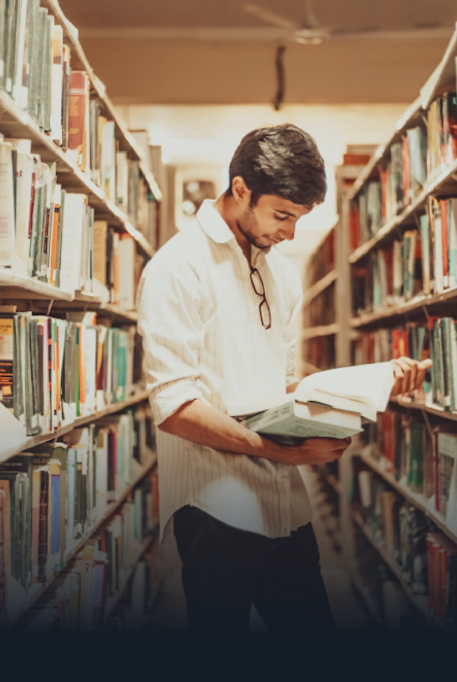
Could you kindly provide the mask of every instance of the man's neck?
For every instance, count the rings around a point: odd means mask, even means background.
[[[243,233],[239,230],[237,217],[238,213],[238,206],[233,197],[226,197],[224,193],[214,202],[214,207],[220,214],[234,235],[236,240],[247,260],[249,265],[251,265],[251,245]]]

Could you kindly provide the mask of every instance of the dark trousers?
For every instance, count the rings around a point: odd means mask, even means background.
[[[186,506],[174,514],[174,530],[183,566],[182,572],[184,589],[187,601],[189,633],[248,633],[251,604],[255,607],[271,633],[334,633],[334,625],[319,563],[319,551],[311,523],[299,528],[289,537],[273,539],[226,525],[197,508]]]

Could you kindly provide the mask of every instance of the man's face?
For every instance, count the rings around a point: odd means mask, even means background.
[[[310,212],[310,209],[279,197],[268,195],[262,195],[254,207],[248,206],[239,217],[237,221],[237,227],[250,243],[260,249],[268,249],[273,245],[285,240],[293,240],[295,232],[295,224],[300,217]]]

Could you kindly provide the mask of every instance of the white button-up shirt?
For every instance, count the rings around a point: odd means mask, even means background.
[[[260,271],[271,312],[271,329],[265,329],[261,323],[259,305],[262,299],[254,290],[250,278],[250,267],[231,230],[210,201],[205,201],[198,212],[196,220],[164,245],[144,269],[138,295],[139,309],[139,331],[143,337],[144,361],[151,404],[157,426],[187,402],[198,399],[229,415],[240,415],[266,408],[283,397],[287,386],[295,381],[294,373],[296,333],[291,322],[301,307],[302,293],[299,275],[289,261],[273,247],[267,253],[252,246],[252,265]],[[172,514],[185,505],[195,506],[227,524],[271,537],[285,536],[311,520],[311,508],[299,469],[261,458],[215,450],[158,430],[157,437],[161,531],[163,542],[173,540]]]

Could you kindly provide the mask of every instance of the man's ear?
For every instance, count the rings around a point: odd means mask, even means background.
[[[251,190],[248,189],[244,180],[241,176],[235,176],[232,181],[232,192],[233,196],[237,203],[241,205],[250,203],[251,195]]]

